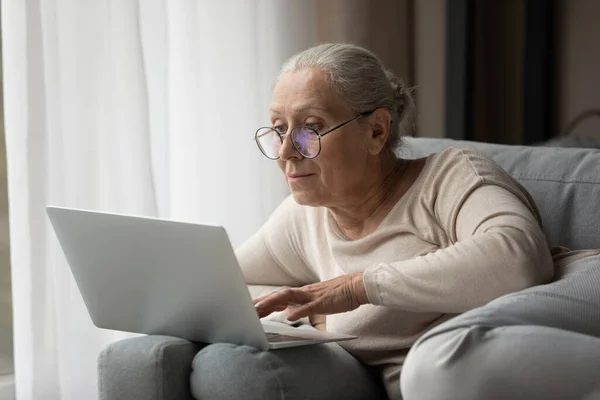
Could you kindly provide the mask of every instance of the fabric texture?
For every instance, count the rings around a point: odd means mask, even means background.
[[[198,353],[193,362],[193,370],[190,381],[192,393],[197,400],[230,400],[234,399],[255,400],[320,400],[338,399],[351,400],[380,399],[385,398],[384,390],[378,377],[336,343],[331,343],[262,352],[250,347],[219,343],[206,346]],[[300,329],[315,329],[305,326]]]
[[[534,287],[504,296],[482,307],[463,314],[428,332],[419,339],[408,354],[401,380],[404,400],[451,400],[502,399],[525,400],[600,399],[600,250],[593,255],[571,262],[572,257],[563,260],[559,280],[549,284]]]
[[[482,305],[502,295],[552,280],[553,268],[550,252],[539,224],[539,216],[533,201],[522,187],[495,163],[475,153],[455,148],[449,148],[428,158],[425,166],[417,179],[374,232],[362,239],[352,241],[345,239],[326,208],[298,206],[290,196],[276,211],[267,223],[236,252],[247,283],[296,286],[358,271],[364,271],[365,287],[371,303],[351,312],[327,316],[327,330],[356,335],[361,338],[340,345],[366,364],[380,367],[390,397],[397,398],[400,369],[406,353],[415,340],[426,330],[454,315]]]
[[[128,399],[161,400],[194,400],[190,391],[189,378],[193,359],[202,346],[182,339],[158,335],[123,340],[112,344],[103,350],[99,357],[98,363],[99,385],[99,400]]]

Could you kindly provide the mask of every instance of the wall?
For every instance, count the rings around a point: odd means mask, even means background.
[[[414,1],[414,38],[415,42],[414,59],[414,67],[415,83],[417,87],[417,103],[419,113],[417,119],[417,136],[426,137],[444,137],[445,99],[445,58],[446,0]]]
[[[550,134],[554,136],[559,135],[578,114],[589,108],[600,109],[600,25],[597,20],[600,15],[600,0],[555,0],[554,70],[555,74],[553,130]],[[418,90],[419,114],[417,136],[444,137],[445,89],[445,64],[446,26],[445,22],[446,0],[414,1],[414,77]],[[495,98],[479,106],[497,115],[496,122],[490,125],[498,132],[484,132],[482,114],[476,118],[475,128],[479,133],[479,140],[492,140],[491,136],[502,137],[505,143],[519,143],[520,127],[513,123],[518,120],[519,98],[516,90],[522,83],[514,67],[520,64],[505,62],[502,79],[489,77],[487,86],[479,82],[480,87],[488,86],[487,89],[503,92],[503,97],[512,99],[509,104],[494,104]],[[523,35],[516,15],[522,13],[516,1],[502,2],[503,13],[495,18],[500,22],[504,21],[498,29],[506,35],[500,38],[503,42],[497,44],[504,55],[516,59],[521,50],[517,38]],[[600,136],[600,118],[592,118],[582,123],[576,130],[576,134]],[[515,133],[510,138],[502,136],[501,132]],[[487,3],[488,8],[500,5]],[[507,86],[503,86],[502,82],[512,82]],[[517,29],[510,30],[509,25]],[[507,118],[510,113],[514,118]],[[485,78],[479,74],[479,79]]]
[[[600,24],[598,20],[600,16],[600,1],[594,0],[556,0],[556,10],[556,79],[557,85],[555,95],[556,118],[555,123],[556,134],[563,131],[567,124],[580,113],[589,108],[600,109]],[[577,129],[577,134],[593,134],[600,137],[600,117],[585,121]]]
[[[335,18],[319,18],[317,29],[317,38],[319,42],[345,42],[352,43],[366,47],[380,57],[385,65],[409,85],[414,85],[413,70],[413,42],[412,35],[413,27],[412,14],[413,0],[330,0],[318,2],[318,14],[326,16],[335,16]]]
[[[523,139],[523,99],[524,83],[523,78],[525,25],[525,3],[521,0],[492,1],[480,0],[475,2],[474,53],[475,51],[473,109],[473,140],[484,142],[492,142],[508,144],[521,144]]]

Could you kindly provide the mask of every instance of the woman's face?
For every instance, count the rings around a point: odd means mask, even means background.
[[[368,123],[368,117],[364,117],[326,135],[321,141],[321,152],[315,159],[304,158],[293,146],[290,139],[287,135],[279,153],[278,163],[297,203],[312,206],[339,206],[361,195],[365,184],[369,182],[369,170],[367,164],[371,156],[367,150],[370,127]],[[283,76],[274,88],[270,113],[270,121],[272,126],[283,132],[289,133],[294,126],[307,125],[322,133],[356,116],[330,86],[323,72],[315,69],[303,69]]]

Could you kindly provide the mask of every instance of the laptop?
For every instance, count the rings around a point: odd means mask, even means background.
[[[197,342],[212,343],[221,342],[252,346],[261,350],[276,349],[355,339],[355,336],[299,328],[280,323],[260,321],[225,229],[219,226],[188,223],[162,219],[49,206],[47,213],[93,323],[100,328],[153,335],[168,335]]]

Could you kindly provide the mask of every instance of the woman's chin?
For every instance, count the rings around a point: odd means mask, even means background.
[[[319,201],[318,196],[316,196],[314,192],[301,190],[292,190],[292,194],[296,203],[300,205],[307,206],[320,206],[321,202]]]

